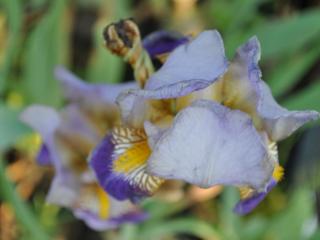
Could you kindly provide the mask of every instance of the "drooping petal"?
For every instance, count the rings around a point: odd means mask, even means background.
[[[150,154],[150,150],[146,138],[144,131],[141,129],[135,129],[122,127],[118,127],[113,130],[111,134],[107,135],[103,141],[99,144],[93,152],[90,159],[90,164],[96,175],[100,185],[112,196],[119,200],[129,199],[134,202],[139,201],[142,197],[152,195],[162,182],[160,178],[147,174],[145,170],[147,161]]]
[[[156,57],[158,55],[171,52],[173,50],[180,45],[187,43],[189,40],[189,38],[182,35],[177,32],[163,31],[158,31],[149,35],[143,39],[143,46],[147,51],[151,57],[152,58]]]
[[[91,228],[98,231],[103,231],[111,229],[114,229],[126,223],[138,223],[143,221],[147,219],[148,217],[149,216],[145,213],[137,212],[131,212],[118,217],[111,218],[107,220],[102,220],[98,218],[97,217],[97,216],[88,211],[81,210],[77,208],[74,212],[74,214],[77,218],[82,220]]]
[[[153,150],[148,162],[148,169],[151,174],[167,179],[180,179],[204,187],[210,187],[217,184],[241,186],[249,186],[255,189],[263,190],[272,174],[274,163],[269,158],[267,147],[262,138],[256,130],[248,115],[240,111],[230,109],[212,101],[200,100],[195,102],[189,107],[179,112],[175,119],[172,127],[164,132],[156,144],[152,146]]]
[[[217,31],[204,31],[192,41],[178,47],[171,53],[163,66],[154,74],[150,78],[147,82],[144,90],[133,90],[129,92],[146,98],[159,99],[174,98],[186,95],[194,91],[202,89],[208,86],[218,79],[226,70],[228,65],[225,56],[223,42],[220,35]]]
[[[127,89],[133,89],[137,88],[137,84],[134,82],[118,84],[90,84],[85,82],[63,67],[58,65],[55,70],[55,74],[56,78],[60,81],[62,85],[62,89],[69,100],[76,102],[85,102],[99,104],[115,104],[115,100],[119,93]]]
[[[52,108],[44,106],[38,105],[34,105],[25,109],[22,113],[20,117],[21,121],[25,123],[31,127],[35,130],[40,133],[40,134],[44,139],[49,138],[52,136],[52,135],[56,130],[60,124],[61,120],[58,113]]]
[[[53,109],[49,107],[40,105],[32,105],[23,111],[20,116],[21,121],[28,125],[40,134],[42,138],[43,142],[47,149],[48,155],[49,156],[45,156],[50,158],[50,162],[54,165],[57,171],[62,171],[63,167],[61,161],[58,161],[59,157],[58,150],[55,144],[55,135],[57,131],[61,124],[61,119],[58,113]]]
[[[223,79],[224,100],[223,101],[226,106],[244,111],[251,115],[256,125],[259,129],[267,131],[270,138],[274,141],[278,141],[287,137],[304,124],[310,121],[315,120],[320,116],[316,111],[290,111],[280,106],[273,97],[269,88],[261,78],[261,72],[257,62],[260,60],[260,46],[258,38],[254,37],[238,49],[236,55]]]
[[[253,195],[238,202],[234,208],[234,212],[240,215],[244,215],[250,213],[253,209],[257,207],[258,205],[267,195],[277,184],[277,181],[272,178],[269,182],[267,186],[265,191],[259,192],[255,192]]]
[[[82,110],[77,104],[70,104],[66,106],[60,111],[61,120],[62,118],[62,123],[60,126],[59,130],[62,131],[67,134],[74,138],[80,136],[86,139],[91,142],[96,143],[100,140],[100,137],[101,133],[98,133],[96,128],[93,125],[89,116],[84,112]]]
[[[59,113],[53,109],[45,106],[36,105],[28,108],[21,114],[21,120],[30,126],[35,130],[40,133],[43,141],[43,146],[38,155],[38,160],[43,162],[49,160],[55,167],[56,174],[59,174],[67,169],[80,173],[87,167],[86,158],[94,145],[99,142],[100,138],[91,127],[87,120],[75,105],[69,105]]]
[[[128,201],[118,201],[109,196],[95,183],[84,183],[78,176],[74,175],[70,172],[66,172],[64,176],[60,175],[56,175],[52,183],[47,199],[48,202],[62,206],[73,210],[74,215],[85,222],[90,228],[97,230],[105,230],[115,228],[124,223],[130,222],[133,223],[139,222],[145,220],[146,214],[142,212]]]
[[[110,129],[114,124],[118,124],[120,120],[120,115],[119,110],[116,104],[116,98],[120,92],[124,91],[128,89],[137,89],[137,84],[132,82],[128,83],[118,84],[90,84],[83,81],[64,68],[62,67],[57,67],[55,70],[55,74],[62,84],[62,88],[66,96],[73,104],[77,104],[77,106],[87,117],[91,121],[92,125],[98,133],[102,133],[104,135],[106,131]]]

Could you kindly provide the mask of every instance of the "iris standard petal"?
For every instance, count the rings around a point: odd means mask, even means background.
[[[133,202],[137,202],[143,197],[151,195],[159,187],[162,182],[160,178],[147,174],[145,170],[147,161],[150,154],[150,150],[146,138],[144,131],[140,129],[133,129],[121,127],[114,129],[111,134],[107,135],[101,143],[94,150],[90,158],[90,164],[96,175],[100,185],[112,196],[119,200],[129,199]]]
[[[238,48],[237,52],[228,69],[222,80],[222,101],[224,105],[233,109],[238,109],[243,111],[249,114],[253,119],[256,124],[257,119],[256,112],[258,97],[258,82],[261,79],[252,79],[251,76],[255,75],[260,77],[261,73],[258,64],[260,57],[260,45],[256,37],[253,37],[245,44]],[[211,87],[215,87],[214,83]]]
[[[123,92],[118,96],[117,100],[121,113],[122,122],[127,125],[130,126],[137,127],[142,126],[143,123],[145,119],[147,119],[148,110],[150,110],[149,107],[147,100],[142,97],[127,92]]]
[[[171,52],[173,50],[180,45],[187,43],[190,39],[177,32],[169,31],[165,31],[161,30],[153,33],[147,36],[143,39],[143,46],[147,51],[151,57],[152,58],[156,57],[158,55]]]
[[[150,78],[147,82],[144,90],[134,90],[130,92],[147,98],[159,99],[174,98],[186,95],[194,91],[202,89],[213,83],[216,80],[226,71],[228,63],[225,56],[223,42],[220,35],[217,31],[214,30],[210,31],[204,31],[192,41],[176,48],[170,55],[162,67],[154,74]]]
[[[290,111],[280,106],[274,99],[269,88],[262,80],[259,84],[260,96],[258,104],[258,114],[263,120],[264,129],[268,132],[270,136],[273,141],[279,141],[291,135],[295,131],[303,125],[311,121],[319,119],[319,113],[315,111],[308,110],[304,111]]]
[[[249,114],[253,119],[258,129],[267,131],[269,136],[272,141],[278,141],[287,137],[304,124],[310,121],[315,120],[320,116],[316,111],[290,111],[280,106],[273,97],[271,91],[264,81],[261,78],[261,72],[257,62],[260,60],[260,44],[257,38],[253,37],[238,49],[236,55],[223,79],[223,103],[230,108],[239,109]]]
[[[262,138],[256,130],[248,115],[238,110],[232,110],[215,102],[206,100],[199,100],[177,114],[172,127],[164,132],[154,147],[151,155],[148,161],[148,169],[150,173],[165,179],[180,179],[204,187],[210,187],[217,184],[243,186],[249,186],[255,189],[263,190],[272,174],[274,163],[269,160],[268,150]]]

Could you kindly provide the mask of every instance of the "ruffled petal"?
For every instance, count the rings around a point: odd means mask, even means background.
[[[319,113],[315,111],[308,110],[304,111],[290,111],[280,106],[274,99],[268,86],[264,82],[260,82],[259,86],[260,94],[260,98],[258,104],[258,114],[263,120],[264,129],[268,132],[271,137],[272,141],[279,141],[291,135],[295,131],[303,125],[311,121],[319,119]]]
[[[143,46],[147,51],[151,57],[152,58],[156,57],[158,55],[170,52],[180,45],[187,43],[189,40],[189,38],[182,35],[177,32],[163,31],[158,31],[149,35],[143,39]]]
[[[171,53],[163,66],[154,74],[150,78],[147,82],[144,90],[133,90],[128,92],[147,98],[158,99],[174,98],[186,95],[194,91],[202,89],[208,86],[218,79],[226,70],[228,65],[225,56],[223,42],[220,35],[217,31],[205,31],[192,41],[191,42],[178,47]]]
[[[272,178],[269,182],[267,186],[265,191],[260,192],[256,192],[251,196],[247,198],[243,199],[237,203],[234,209],[234,212],[240,215],[244,215],[250,213],[253,209],[257,207],[258,205],[267,195],[277,184],[277,182],[276,180]]]
[[[264,190],[268,181],[271,177],[274,166],[274,162],[269,160],[269,154],[266,144],[261,136],[256,130],[248,115],[240,111],[231,109],[212,101],[200,100],[195,102],[190,106],[178,113],[171,128],[164,131],[157,143],[153,146],[153,150],[148,162],[148,169],[150,173],[165,179],[180,179],[202,187],[210,187],[216,184],[242,186],[249,186],[258,190]]]
[[[260,60],[260,44],[257,38],[253,37],[246,43],[238,49],[236,55],[223,79],[223,86],[224,96],[223,103],[230,108],[239,109],[248,113],[253,119],[258,129],[267,131],[270,138],[274,141],[279,141],[287,137],[304,124],[310,121],[315,120],[320,116],[316,111],[290,111],[280,106],[273,97],[269,88],[263,80],[261,80],[261,72],[257,62]]]
[[[104,140],[99,144],[93,152],[90,158],[90,164],[96,175],[100,185],[112,196],[119,200],[129,199],[133,202],[137,202],[143,197],[153,194],[163,181],[160,178],[147,174],[145,170],[147,161],[150,154],[150,150],[146,138],[144,131],[140,129],[136,129],[120,127],[114,129],[112,133],[106,136]]]

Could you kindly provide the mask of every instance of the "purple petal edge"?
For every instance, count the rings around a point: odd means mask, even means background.
[[[258,206],[258,205],[267,195],[277,184],[277,182],[276,180],[272,178],[269,182],[267,186],[266,191],[257,193],[250,197],[246,199],[239,201],[234,208],[234,212],[240,215],[245,215],[249,213],[255,208]]]
[[[180,45],[187,43],[189,40],[189,38],[184,36],[183,35],[176,32],[164,31],[157,31],[147,36],[143,41],[143,46],[147,51],[151,57],[152,58],[156,57],[156,56],[161,54],[170,52]]]
[[[105,220],[101,219],[97,216],[91,212],[79,209],[75,209],[74,211],[74,215],[78,218],[84,221],[87,225],[93,229],[98,231],[102,231],[110,229],[114,229],[125,223],[138,223],[144,221],[149,217],[147,213],[141,212],[131,212],[121,215],[121,216],[108,219]]]
[[[131,185],[127,179],[126,181],[126,176],[120,173],[116,173],[112,171],[113,159],[114,144],[112,142],[112,135],[109,133],[95,149],[92,153],[90,160],[90,165],[96,175],[98,181],[100,185],[105,191],[118,200],[122,201],[123,200],[130,199],[133,203],[137,203],[144,197],[149,195],[137,187]]]

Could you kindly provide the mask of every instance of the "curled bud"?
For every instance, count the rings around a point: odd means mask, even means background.
[[[153,72],[153,66],[149,56],[145,49],[143,48],[140,35],[140,32],[136,23],[131,19],[126,19],[124,20],[120,20],[119,22],[108,25],[104,30],[103,34],[105,41],[106,46],[112,53],[117,55],[121,57],[133,67],[134,73],[136,79],[143,88],[146,81]]]

